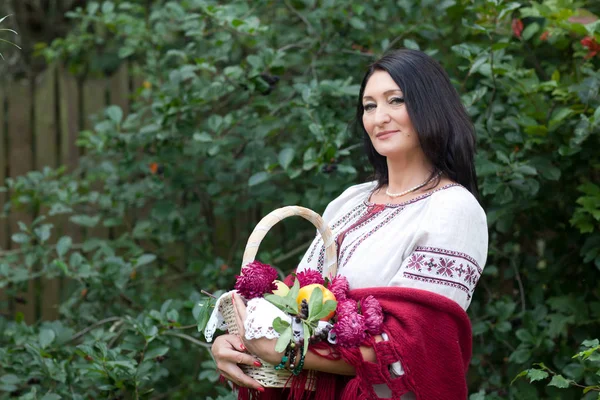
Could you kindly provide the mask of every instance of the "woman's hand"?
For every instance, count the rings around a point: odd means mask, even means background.
[[[216,338],[212,347],[212,353],[215,359],[219,371],[225,378],[242,387],[249,387],[264,392],[264,388],[256,381],[248,376],[239,368],[238,364],[243,364],[247,365],[260,366],[260,362],[250,354],[245,353],[246,349],[240,337],[236,335],[226,334]]]
[[[251,354],[255,355],[261,359],[273,365],[278,365],[282,358],[283,354],[275,351],[275,346],[278,339],[273,339],[263,338],[248,340],[245,337],[245,333],[244,322],[246,318],[246,306],[241,296],[235,295],[233,298],[233,302],[236,312],[237,325],[239,330],[239,334],[243,344]]]

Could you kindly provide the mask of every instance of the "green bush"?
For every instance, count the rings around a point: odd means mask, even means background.
[[[319,211],[348,185],[369,178],[369,169],[359,141],[347,128],[353,114],[359,82],[367,65],[390,47],[420,48],[437,58],[451,75],[478,130],[477,171],[490,229],[490,255],[469,313],[473,322],[474,350],[470,375],[471,399],[581,399],[582,388],[565,389],[512,379],[536,361],[560,371],[571,381],[598,386],[597,370],[570,358],[578,344],[598,333],[600,326],[600,231],[600,178],[597,150],[600,140],[599,56],[591,54],[600,39],[599,9],[577,10],[578,2],[551,0],[541,2],[465,1],[385,1],[369,2],[296,0],[239,2],[142,0],[93,2],[70,14],[74,26],[68,36],[37,48],[50,62],[64,62],[76,76],[110,74],[122,62],[129,60],[144,83],[137,90],[129,116],[116,106],[107,108],[90,131],[81,132],[78,142],[86,151],[77,171],[45,170],[7,181],[12,194],[7,209],[32,212],[40,217],[12,237],[21,249],[4,255],[0,263],[0,286],[13,296],[35,277],[64,277],[68,282],[59,320],[26,325],[19,314],[15,319],[0,318],[0,398],[150,398],[231,397],[227,388],[214,385],[218,378],[200,332],[210,311],[211,299],[201,293],[231,288],[246,238],[258,219],[276,207],[296,203]],[[264,243],[260,258],[287,272],[293,268],[315,230],[300,221],[287,221]],[[84,231],[81,236],[54,234],[53,219],[66,218]],[[98,226],[111,230],[109,240],[91,234]]]

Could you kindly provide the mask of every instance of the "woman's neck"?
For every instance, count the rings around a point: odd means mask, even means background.
[[[393,193],[398,193],[404,191],[421,184],[428,179],[433,171],[433,166],[426,158],[424,154],[420,154],[412,157],[392,158],[388,157],[387,161],[388,171],[388,190]]]

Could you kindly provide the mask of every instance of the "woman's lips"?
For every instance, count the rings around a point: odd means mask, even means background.
[[[380,132],[376,134],[376,138],[382,140],[386,139],[390,137],[396,133],[400,131],[396,130],[388,130],[390,131],[386,131]]]

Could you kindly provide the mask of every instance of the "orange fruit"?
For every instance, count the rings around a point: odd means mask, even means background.
[[[321,290],[323,295],[323,303],[329,300],[335,301],[336,299],[333,293],[322,285],[320,284],[311,284],[300,288],[297,299],[298,308],[300,311],[301,304],[303,299],[307,299],[306,300],[308,304],[310,302],[310,298],[314,290]],[[320,320],[327,321],[331,319],[335,313],[335,311],[333,311],[325,317]]]

